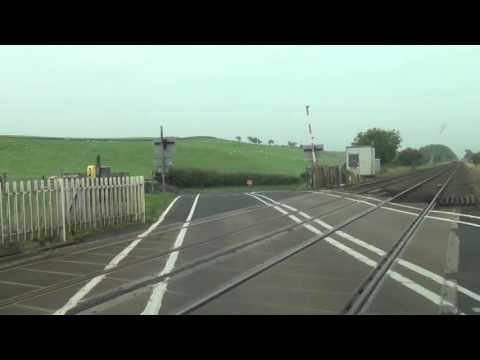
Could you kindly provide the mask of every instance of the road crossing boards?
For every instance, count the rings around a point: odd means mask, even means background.
[[[175,142],[175,138],[169,137],[164,137],[162,142],[160,138],[154,139],[155,153],[155,169],[156,173],[163,173],[163,162],[165,157],[165,164],[166,172],[168,173],[170,169],[173,165],[173,156],[176,140]]]
[[[312,149],[312,145],[304,145],[306,146],[302,146],[304,153],[305,159],[308,160],[312,161],[313,159]],[[315,144],[314,147],[315,154],[317,159],[319,158],[319,152],[324,150],[324,146],[320,144]]]

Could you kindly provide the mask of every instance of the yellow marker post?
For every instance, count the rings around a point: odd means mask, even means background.
[[[96,166],[94,165],[89,165],[87,168],[87,177],[92,178],[92,179],[96,178]]]

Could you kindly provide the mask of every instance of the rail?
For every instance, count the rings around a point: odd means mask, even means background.
[[[177,314],[187,314],[211,301],[217,297],[231,290],[247,280],[260,274],[273,266],[302,251],[308,248],[348,225],[361,218],[380,208],[384,205],[418,188],[426,183],[443,175],[451,169],[448,169],[427,178],[412,186],[396,195],[385,200],[375,206],[360,213],[354,216],[323,234],[317,235],[294,247],[278,255],[264,263],[236,277],[219,288],[215,289],[203,297],[189,304],[177,312]],[[145,278],[125,285],[117,289],[111,290],[81,301],[67,313],[70,314],[76,314],[111,300],[117,297],[154,284],[164,281],[186,271],[190,271],[196,268],[245,249],[256,243],[263,241],[304,223],[311,222],[314,218],[284,227],[273,232],[253,239],[248,240],[219,251],[214,252],[164,274],[151,276]]]
[[[114,298],[124,293],[129,292],[147,285],[156,283],[167,277],[171,277],[178,274],[232,253],[253,244],[267,239],[317,218],[323,217],[327,213],[322,213],[311,219],[295,224],[286,226],[264,235],[241,243],[199,259],[192,263],[176,269],[162,277],[150,277],[115,290],[106,294],[102,294],[98,297],[87,299],[79,304],[76,308],[71,309],[70,313],[76,313],[93,306],[96,301],[100,303]],[[34,297],[40,296],[50,292],[58,291],[59,289],[83,282],[87,279],[102,274],[107,274],[127,268],[166,255],[175,251],[184,250],[194,247],[204,245],[209,242],[221,240],[227,234],[222,235],[196,244],[181,246],[151,256],[143,257],[141,259],[120,265],[114,270],[103,271],[87,274],[76,279],[35,291],[24,296],[17,297],[8,301],[0,303],[0,307],[2,307]],[[427,182],[446,173],[442,171],[435,174],[391,198],[386,200],[379,204],[374,208],[362,213],[347,223],[343,224],[324,235],[323,238],[345,226],[349,223],[379,208],[385,204],[422,185]],[[335,200],[322,203],[311,208],[323,206],[328,203],[333,203],[340,200]],[[167,232],[178,230],[179,227],[174,227],[166,231],[157,233],[157,235]],[[250,276],[255,276],[259,269],[250,270]],[[281,254],[274,259],[277,261],[283,261]],[[342,206],[326,212],[330,213],[344,207]],[[292,249],[300,251],[311,245],[298,249]],[[130,242],[131,238],[120,242]],[[110,243],[99,247],[114,245]],[[92,251],[91,247],[83,251]],[[265,206],[252,210],[257,211]],[[286,215],[282,215],[274,218],[280,218]],[[65,256],[72,256],[71,252]],[[258,226],[257,222],[252,226]],[[322,238],[313,241],[318,242]],[[272,221],[272,218],[267,221]],[[243,230],[241,229],[235,233]]]
[[[352,315],[360,314],[368,308],[379,289],[384,282],[388,275],[387,275],[394,265],[396,260],[402,255],[408,243],[413,237],[424,220],[430,211],[435,207],[440,196],[448,185],[459,168],[460,163],[451,173],[442,185],[438,190],[433,198],[430,202],[418,215],[410,225],[401,235],[384,257],[379,262],[375,268],[370,272],[354,293],[353,297],[347,303],[341,314]]]

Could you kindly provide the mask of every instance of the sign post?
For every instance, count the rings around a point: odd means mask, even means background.
[[[160,131],[160,139],[154,139],[155,151],[155,170],[154,175],[157,180],[161,176],[162,187],[162,191],[165,192],[166,190],[166,175],[169,171],[173,163],[172,159],[172,155],[175,144],[175,138],[164,137],[163,132],[163,126],[161,126]]]
[[[323,177],[319,174],[320,169],[316,169],[318,168],[317,156],[316,155],[316,150],[323,150],[323,146],[321,146],[321,149],[316,147],[314,142],[314,138],[311,125],[310,123],[308,124],[309,134],[311,138],[311,144],[312,170],[311,175],[312,173],[312,183],[314,188],[317,188],[319,179],[319,178]],[[309,117],[310,113],[310,105],[306,105],[305,108],[307,117]],[[304,148],[304,152],[306,150],[305,146]]]
[[[160,133],[161,146],[163,147],[162,156],[162,192],[166,192],[165,178],[165,174],[166,166],[165,161],[166,143],[164,142],[163,135],[163,126],[161,126],[161,135]]]

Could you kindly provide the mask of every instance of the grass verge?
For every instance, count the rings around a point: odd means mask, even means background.
[[[293,184],[291,185],[264,185],[254,186],[250,188],[245,186],[234,186],[218,187],[198,188],[194,188],[182,189],[182,193],[211,193],[246,192],[272,191],[300,191],[309,190],[305,184]]]
[[[386,165],[375,175],[378,177],[384,177],[399,176],[414,172],[419,170],[431,168],[437,166],[444,164],[446,164],[446,162],[441,162],[443,163],[438,163],[431,165],[423,165],[415,167],[398,165]]]
[[[469,172],[473,175],[474,181],[473,187],[477,198],[480,198],[480,166],[476,166],[473,164],[468,162],[464,162],[467,171]]]
[[[146,222],[149,223],[157,221],[162,212],[167,208],[170,203],[177,195],[173,193],[168,192],[162,193],[164,192],[157,192],[155,193],[151,193],[145,194],[145,202]]]

